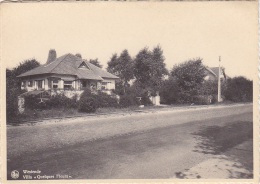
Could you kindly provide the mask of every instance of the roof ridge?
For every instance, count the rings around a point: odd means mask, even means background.
[[[60,63],[56,65],[49,73],[51,73],[56,67],[60,65],[60,64],[69,54],[70,53],[64,55],[66,56],[59,62]],[[62,56],[61,55],[61,57],[62,57]],[[58,58],[57,57],[57,59],[58,59]]]

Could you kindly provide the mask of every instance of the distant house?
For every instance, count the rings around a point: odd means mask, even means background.
[[[51,93],[63,92],[67,96],[71,96],[77,93],[81,93],[84,89],[88,88],[94,91],[99,90],[111,95],[111,91],[115,88],[115,81],[120,78],[108,72],[107,72],[83,59],[72,54],[66,54],[52,61],[48,61],[47,63],[29,71],[18,76],[22,81],[21,85],[21,89],[25,89],[29,92],[34,90],[47,91]]]
[[[204,79],[207,81],[209,80],[210,81],[218,80],[219,75],[220,75],[220,79],[222,80],[226,79],[226,76],[223,68],[220,68],[220,74],[219,71],[219,67],[206,67],[205,72],[206,75]]]

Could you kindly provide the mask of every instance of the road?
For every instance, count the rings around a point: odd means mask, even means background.
[[[252,178],[253,164],[253,152],[252,141],[253,123],[252,104],[218,107],[175,111],[173,110],[149,113],[143,113],[106,117],[94,117],[83,120],[68,120],[67,122],[45,123],[29,126],[7,127],[7,158],[7,176],[9,180],[11,171],[16,170],[22,173],[26,170],[41,171],[40,175],[52,176],[58,174],[62,177],[68,177],[74,179],[155,179],[178,178]],[[23,175],[21,174],[18,179],[23,179]],[[36,177],[38,174],[30,174]]]

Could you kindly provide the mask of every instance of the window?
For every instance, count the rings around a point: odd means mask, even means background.
[[[28,87],[32,87],[33,85],[33,81],[28,81]]]
[[[90,89],[92,90],[96,90],[96,84],[92,83],[90,85]]]
[[[58,80],[56,79],[54,80],[53,81],[52,88],[55,89],[59,88],[58,87]]]
[[[72,89],[72,81],[64,81],[64,90],[68,89],[66,90],[71,89]]]
[[[21,83],[21,87],[25,87],[25,83],[27,82],[23,81]]]
[[[82,69],[89,69],[88,65],[83,61],[80,65],[79,68]]]
[[[102,82],[102,90],[110,89],[110,83],[112,82]]]
[[[86,81],[82,81],[82,87],[87,87],[87,82]]]
[[[100,89],[105,90],[107,86],[107,82],[102,82],[102,88]]]
[[[43,81],[42,80],[38,80],[38,89],[42,89],[43,87]]]

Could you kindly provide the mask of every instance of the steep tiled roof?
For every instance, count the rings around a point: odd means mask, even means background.
[[[42,74],[59,74],[74,75],[81,79],[85,79],[102,80],[102,78],[109,78],[118,79],[118,77],[105,71],[98,67],[86,61],[82,60],[82,59],[71,54],[67,54],[58,58],[54,61],[48,64],[45,64],[38,67],[22,74],[17,77],[22,77],[35,75]],[[90,69],[79,68],[82,62],[86,63]]]

